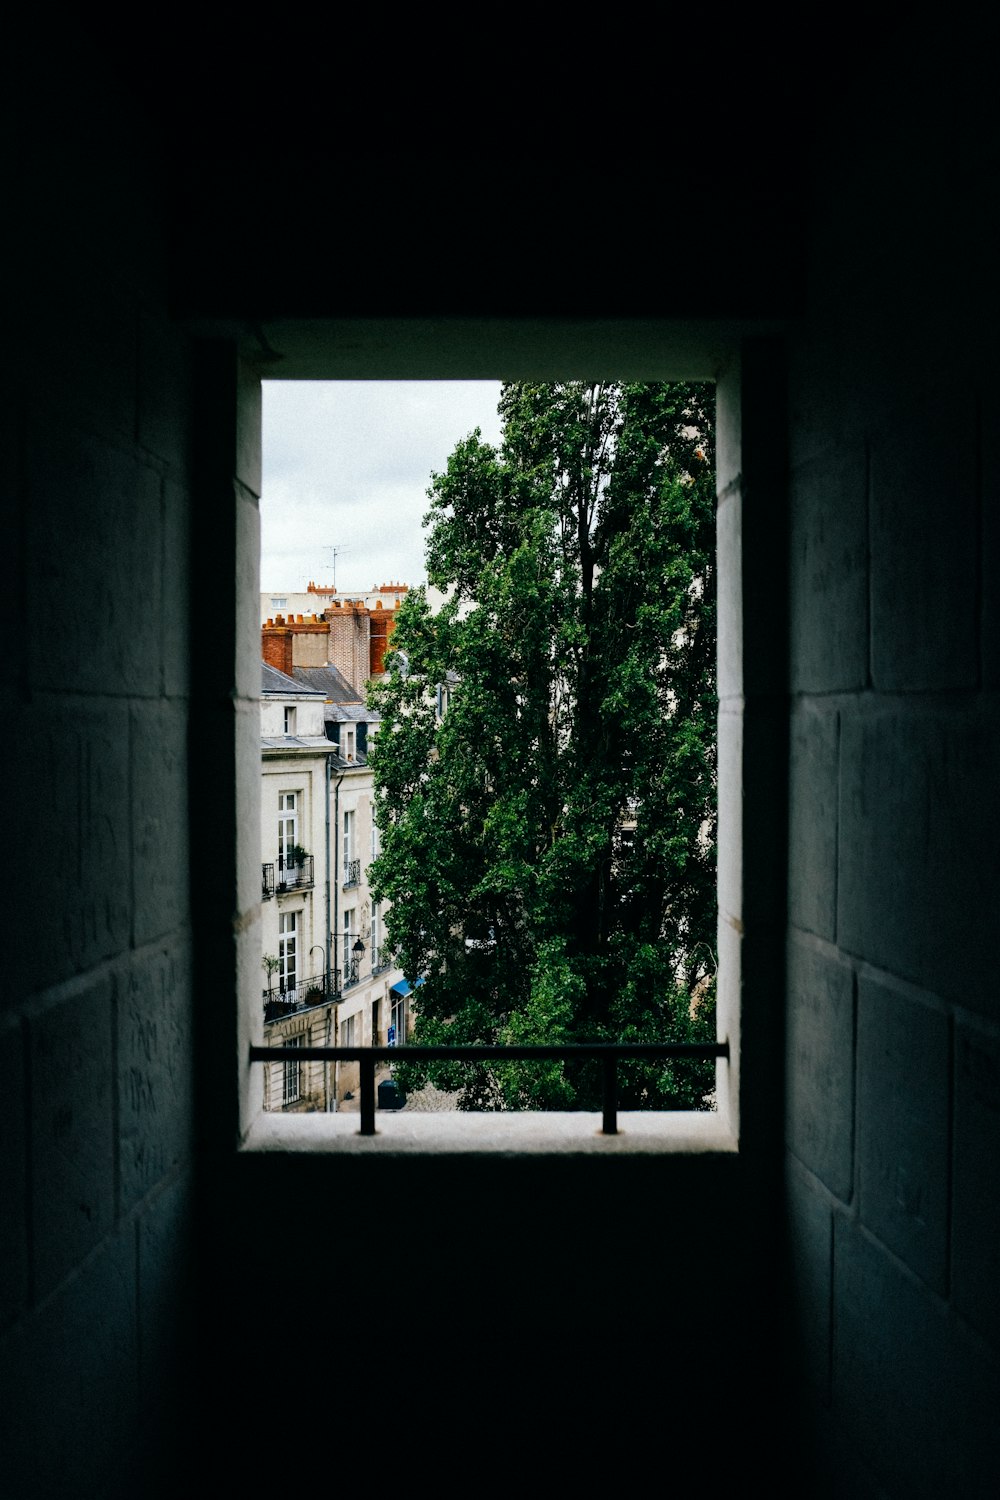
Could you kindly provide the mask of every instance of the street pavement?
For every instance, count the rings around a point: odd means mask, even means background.
[[[423,1088],[407,1094],[406,1103],[400,1110],[384,1111],[384,1113],[456,1111],[459,1092],[444,1092],[429,1084]],[[359,1098],[356,1094],[353,1098],[344,1098],[339,1107],[342,1112],[356,1112],[360,1110]],[[389,1069],[379,1069],[376,1073],[376,1102],[378,1084],[391,1077]]]

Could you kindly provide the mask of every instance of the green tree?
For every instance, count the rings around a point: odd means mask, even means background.
[[[504,385],[499,408],[504,434],[498,451],[474,433],[457,443],[444,473],[432,475],[426,556],[429,582],[449,597],[432,613],[424,590],[415,590],[400,608],[386,675],[369,690],[383,723],[370,749],[382,850],[369,873],[374,897],[389,902],[388,938],[407,976],[424,980],[415,997],[416,1042],[714,1041],[715,845],[715,628],[713,391],[699,384],[569,383]],[[597,1067],[570,1063],[428,1067],[426,1075],[463,1093],[465,1107],[597,1108],[601,1090]],[[660,1062],[620,1069],[622,1107],[704,1107],[715,1065]],[[439,686],[451,689],[447,712],[437,714]]]

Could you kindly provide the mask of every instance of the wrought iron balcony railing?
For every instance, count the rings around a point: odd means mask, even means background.
[[[375,1077],[377,1064],[442,1060],[475,1062],[496,1059],[511,1061],[598,1059],[602,1061],[603,1087],[602,1133],[609,1136],[618,1134],[617,1072],[618,1062],[623,1059],[690,1058],[694,1059],[729,1058],[729,1042],[724,1041],[711,1044],[674,1043],[657,1045],[613,1043],[507,1046],[422,1046],[416,1045],[353,1047],[249,1047],[249,1062],[314,1061],[359,1062],[360,1136],[375,1136]]]
[[[355,957],[350,959],[344,966],[342,971],[343,977],[343,988],[345,989],[359,982],[360,972],[360,958]]]
[[[345,887],[359,885],[361,876],[361,860],[344,859],[344,878],[343,883]]]
[[[279,894],[289,891],[308,888],[314,886],[314,856],[307,855],[297,862],[290,860],[286,861],[280,852],[277,861],[277,890]]]
[[[373,977],[392,966],[393,957],[389,948],[373,946],[371,953],[371,970]]]
[[[262,863],[262,899],[266,900],[272,898],[275,892],[275,868],[273,863]]]
[[[273,1023],[299,1011],[339,1000],[339,990],[335,988],[337,976],[335,970],[330,977],[334,982],[334,987],[327,983],[327,975],[321,974],[284,987],[277,985],[263,991],[264,1023]]]

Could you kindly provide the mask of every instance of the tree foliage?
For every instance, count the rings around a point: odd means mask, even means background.
[[[702,385],[571,382],[503,385],[499,450],[474,433],[459,442],[428,490],[427,579],[448,601],[433,613],[424,590],[415,590],[400,607],[387,673],[369,691],[383,724],[370,749],[382,848],[369,873],[374,897],[389,902],[388,938],[407,977],[425,980],[415,995],[415,1041],[470,1043],[714,1040],[715,846],[715,628],[713,392]],[[466,1107],[596,1108],[600,1097],[597,1069],[577,1064],[503,1063],[459,1074],[454,1066],[426,1070],[440,1084],[463,1088]],[[715,1065],[655,1062],[620,1069],[623,1107],[704,1107]],[[438,689],[450,689],[448,711],[438,715]]]

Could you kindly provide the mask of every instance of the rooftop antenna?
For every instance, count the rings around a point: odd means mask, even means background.
[[[338,545],[337,546],[329,547],[325,549],[331,551],[333,555],[333,588],[336,589],[336,560],[338,555],[343,552],[351,549]]]

